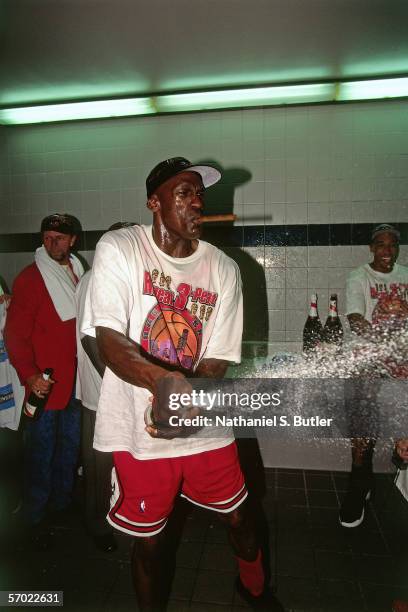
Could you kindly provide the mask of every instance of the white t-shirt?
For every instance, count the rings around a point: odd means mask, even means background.
[[[76,288],[74,296],[77,310],[76,326],[77,348],[77,368],[76,391],[76,398],[80,400],[84,406],[92,410],[96,411],[98,404],[102,379],[84,350],[81,343],[81,339],[84,335],[80,331],[84,315],[85,300],[88,287],[91,276],[91,271],[88,271],[81,279]]]
[[[395,263],[391,272],[387,273],[383,273],[373,270],[368,263],[351,272],[347,280],[346,293],[346,314],[360,314],[370,323],[375,322],[375,308],[379,299],[385,295],[396,295],[408,302],[408,268]]]
[[[97,245],[81,331],[93,335],[97,326],[103,326],[120,332],[136,342],[146,351],[162,361],[174,364],[180,363],[193,372],[201,359],[211,358],[235,362],[240,362],[242,331],[242,298],[240,274],[237,265],[221,251],[207,242],[199,241],[196,251],[186,258],[173,258],[159,249],[152,238],[152,226],[136,226],[106,233]],[[232,432],[228,431],[223,438],[201,438],[197,435],[170,440],[154,439],[145,432],[144,412],[149,403],[150,391],[127,383],[106,368],[98,407],[94,443],[95,448],[102,451],[120,450],[129,452],[138,459],[183,456],[225,446],[233,440]]]

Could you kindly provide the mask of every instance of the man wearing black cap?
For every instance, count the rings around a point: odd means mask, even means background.
[[[347,282],[347,315],[352,332],[371,340],[377,338],[385,339],[406,325],[408,314],[408,268],[397,264],[399,249],[400,232],[391,224],[381,224],[374,228],[371,237],[370,250],[373,255],[373,261],[358,268],[351,273]],[[373,483],[372,464],[375,438],[353,438],[352,443],[352,469],[348,490],[340,511],[340,522],[342,526],[352,528],[361,524],[364,519],[365,502],[369,499]],[[350,386],[353,390],[346,407],[350,410],[350,421],[356,420],[358,429],[364,429],[368,432],[376,427],[376,396],[378,389],[375,381],[371,378]],[[384,365],[392,377],[403,378],[408,377],[408,371],[405,367],[385,362]],[[368,420],[364,421],[364,413],[371,415]],[[363,418],[359,420],[361,414]]]
[[[228,430],[223,437],[211,438],[189,433],[181,427],[171,426],[168,401],[161,401],[160,381],[168,382],[172,388],[188,393],[191,389],[186,376],[222,378],[229,363],[240,360],[242,328],[242,296],[239,270],[234,262],[211,244],[200,240],[204,191],[220,179],[220,172],[211,166],[194,165],[184,158],[173,158],[156,165],[147,178],[147,205],[153,214],[153,226],[137,226],[105,234],[97,245],[89,291],[87,297],[82,332],[96,335],[99,351],[106,366],[97,413],[94,448],[114,453],[114,488],[108,520],[115,528],[135,537],[132,561],[132,572],[140,610],[157,610],[160,606],[160,588],[165,574],[159,571],[164,527],[179,492],[195,505],[215,511],[227,527],[239,566],[238,590],[251,606],[259,609],[280,610],[280,606],[265,583],[261,555],[244,503],[247,492],[238,461],[234,438]],[[194,304],[212,308],[212,316],[199,320]],[[196,410],[186,407],[183,415],[194,416]]]
[[[59,511],[65,509],[70,503],[79,442],[80,412],[72,396],[74,385],[76,362],[75,308],[74,295],[75,287],[83,272],[82,264],[71,252],[79,230],[79,222],[72,215],[55,213],[42,220],[41,231],[43,245],[35,252],[35,262],[23,270],[15,280],[5,330],[5,339],[10,359],[26,389],[26,397],[33,392],[39,397],[48,396],[45,410],[37,421],[27,416],[25,436],[25,481],[23,506],[26,519],[31,528],[34,542],[39,548],[47,548],[51,542],[45,522],[47,509]],[[45,381],[41,373],[47,368],[53,368],[52,379]]]

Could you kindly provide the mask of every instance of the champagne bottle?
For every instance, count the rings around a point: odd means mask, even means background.
[[[32,420],[38,420],[44,410],[46,404],[48,399],[48,394],[45,394],[44,397],[40,397],[32,391],[29,396],[25,403],[24,408],[24,415]],[[53,370],[52,368],[46,368],[42,374],[43,380],[48,380],[52,376]]]
[[[340,319],[338,315],[337,302],[337,294],[332,294],[330,297],[329,307],[329,311],[327,319],[324,328],[323,332],[324,338],[324,342],[331,344],[341,345],[343,340],[343,328]]]
[[[323,328],[318,314],[317,305],[317,295],[312,293],[311,299],[309,315],[304,326],[303,333],[303,352],[307,354],[316,349],[317,346],[323,342]]]

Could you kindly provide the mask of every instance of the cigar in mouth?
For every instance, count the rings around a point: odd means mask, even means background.
[[[200,217],[199,221],[202,223],[222,222],[227,221],[234,221],[237,219],[237,215],[233,214],[220,214],[218,215],[209,215]]]

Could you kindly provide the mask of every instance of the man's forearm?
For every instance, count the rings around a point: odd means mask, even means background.
[[[92,364],[102,379],[104,374],[105,369],[105,365],[101,359],[99,353],[96,340],[94,337],[87,335],[81,338],[81,343],[82,347],[90,360]]]
[[[365,319],[361,314],[354,313],[347,316],[350,326],[352,332],[356,334],[367,338],[371,338],[374,333],[371,323]]]
[[[169,373],[166,369],[152,363],[142,356],[139,345],[122,334],[114,330],[104,327],[96,327],[96,337],[99,354],[102,362],[114,372],[121,379],[131,384],[149,389],[154,394],[158,380]]]

